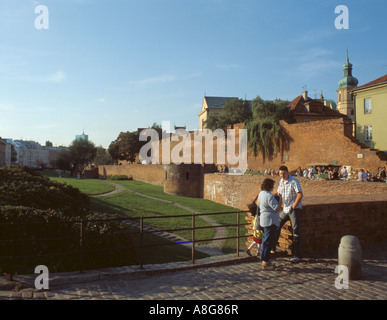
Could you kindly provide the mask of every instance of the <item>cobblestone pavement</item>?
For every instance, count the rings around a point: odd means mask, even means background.
[[[334,272],[337,265],[337,252],[329,252],[307,257],[297,264],[290,263],[287,257],[279,256],[272,259],[276,266],[275,271],[265,271],[260,269],[260,264],[255,257],[244,257],[236,258],[236,254],[228,256],[217,256],[197,262],[194,267],[188,263],[179,263],[164,265],[145,266],[144,270],[130,270],[123,268],[114,268],[91,272],[82,275],[74,273],[56,275],[50,278],[50,290],[37,290],[33,288],[34,278],[25,277],[23,288],[4,290],[7,284],[0,285],[0,299],[7,300],[11,299],[84,300],[235,300],[375,300],[387,300],[387,248],[385,243],[363,246],[362,273],[362,279],[350,281],[348,289],[337,289],[334,282],[339,275]]]

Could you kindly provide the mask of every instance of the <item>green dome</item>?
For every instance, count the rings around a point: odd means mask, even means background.
[[[352,67],[353,65],[349,62],[348,53],[347,51],[347,58],[346,62],[343,67],[344,73],[344,77],[340,79],[339,83],[338,81],[339,89],[346,88],[356,87],[358,84],[358,79],[352,76]]]
[[[325,101],[326,101],[332,105],[333,110],[337,110],[337,105],[335,101],[331,99],[325,99]]]
[[[358,84],[358,79],[352,76],[346,76],[341,79],[340,80],[338,83],[340,89],[345,88],[356,87]]]

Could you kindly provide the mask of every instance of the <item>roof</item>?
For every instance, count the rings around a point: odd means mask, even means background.
[[[356,91],[362,89],[375,86],[378,85],[387,83],[387,74],[377,79],[363,85],[355,88],[351,91]]]
[[[305,100],[302,95],[300,95],[290,102],[288,106],[293,111],[295,115],[324,115],[342,117],[343,115],[339,112],[327,106],[325,106],[322,100],[312,99],[308,97]]]
[[[235,97],[209,97],[205,96],[204,98],[206,101],[208,108],[221,109],[223,108],[226,103],[226,101],[229,101],[233,99],[238,99]]]
[[[213,109],[223,109],[227,101],[231,101],[233,99],[240,99],[236,97],[211,97],[205,96],[204,98],[207,104],[208,108]],[[246,100],[249,104],[250,108],[252,108],[252,101],[250,100]]]

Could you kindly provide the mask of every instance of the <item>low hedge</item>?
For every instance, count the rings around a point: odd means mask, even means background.
[[[16,206],[0,206],[0,273],[32,274],[37,265],[46,265],[50,272],[64,272],[89,269],[119,266],[133,264],[134,255],[132,250],[123,248],[132,245],[128,227],[120,221],[111,220],[112,216],[102,216],[98,214],[88,214],[84,216],[83,231],[82,249],[84,253],[80,256],[80,235],[81,225],[79,216],[72,216],[60,211],[49,209],[45,210]],[[101,252],[97,250],[106,250]]]
[[[133,177],[130,176],[129,178],[127,175],[110,175],[112,176],[108,176],[107,179],[110,180],[133,180]]]
[[[88,196],[77,189],[69,185],[50,180],[49,178],[30,168],[21,166],[12,166],[10,167],[0,168],[0,205],[22,206],[40,209],[55,209],[59,210],[65,214],[78,216],[86,214],[89,210],[90,206],[90,201]]]

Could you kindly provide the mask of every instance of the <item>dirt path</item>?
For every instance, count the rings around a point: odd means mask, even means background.
[[[121,192],[125,190],[142,197],[171,204],[182,209],[194,214],[201,214],[193,209],[182,205],[173,201],[158,198],[143,194],[133,190],[127,188],[119,184],[112,182],[107,182],[115,187],[115,190],[104,194],[98,195],[99,197],[104,196],[115,194]],[[198,244],[195,246],[197,250],[204,252],[211,255],[223,255],[221,249],[225,240],[215,240],[207,242]],[[200,215],[199,217],[211,225],[215,226],[215,232],[214,239],[218,238],[222,238],[227,236],[227,231],[225,227],[218,227],[219,223],[207,216]],[[148,226],[144,226],[148,231],[152,230],[154,233],[169,239],[170,240],[174,240],[182,242],[188,242],[191,240],[184,239],[174,234],[160,231],[152,227]],[[191,244],[186,244],[187,246],[191,246]]]

